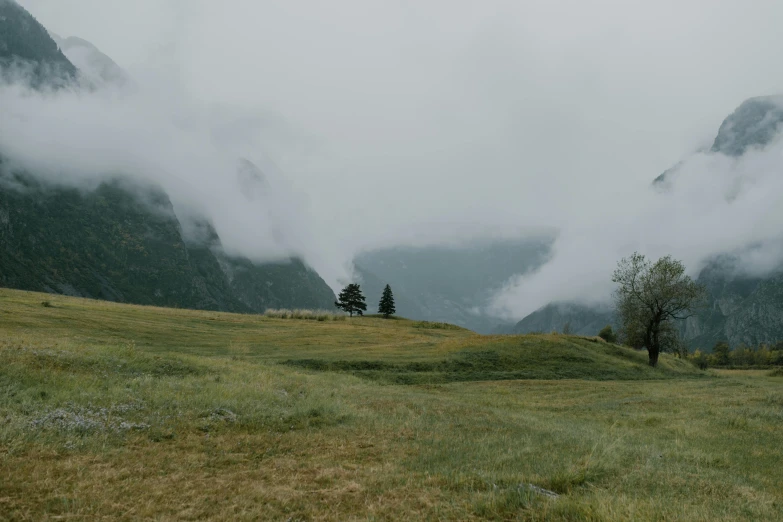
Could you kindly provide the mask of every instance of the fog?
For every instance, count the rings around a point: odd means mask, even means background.
[[[783,38],[777,26],[783,12],[781,2],[695,1],[425,2],[342,1],[325,3],[146,0],[136,1],[20,0],[50,31],[89,40],[123,67],[139,86],[132,92],[109,87],[93,92],[32,93],[14,85],[0,88],[0,143],[7,155],[63,183],[79,183],[117,172],[158,181],[167,190],[180,214],[195,210],[211,217],[227,248],[260,260],[300,254],[335,288],[350,275],[350,259],[362,249],[394,245],[448,243],[489,236],[515,237],[550,229],[559,231],[552,260],[537,273],[513,281],[496,297],[492,312],[517,319],[553,300],[606,301],[611,291],[611,272],[619,258],[638,250],[652,257],[671,254],[684,261],[693,275],[712,254],[742,251],[746,270],[763,273],[781,260],[781,142],[737,159],[696,152],[710,145],[722,120],[747,97],[783,92],[783,70],[775,66]],[[251,159],[264,172],[266,187],[249,199],[235,177],[239,158]],[[666,194],[650,189],[651,179],[684,158],[685,162]]]

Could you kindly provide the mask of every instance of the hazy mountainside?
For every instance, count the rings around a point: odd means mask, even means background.
[[[7,78],[22,69],[32,85],[37,87],[46,84],[54,86],[61,86],[76,78],[77,69],[65,56],[43,26],[28,12],[13,0],[0,0],[0,69],[1,77]]]
[[[157,187],[141,186],[122,178],[104,182],[95,187],[81,189],[44,183],[35,175],[3,158],[0,142],[0,285],[18,289],[35,290],[124,302],[176,307],[243,312],[261,312],[268,308],[332,308],[334,293],[315,272],[299,260],[260,264],[224,253],[219,237],[206,219],[199,223],[203,233],[199,238],[185,233],[167,195]],[[127,83],[127,76],[112,60],[86,41],[72,38],[57,41],[86,71],[80,71],[65,57],[52,37],[30,14],[13,1],[0,0],[0,72],[6,79],[22,73],[34,87],[57,87],[81,77],[94,87],[102,82]],[[247,160],[241,160],[238,175],[244,190],[251,191],[246,178],[250,169],[257,186],[263,179],[263,174]]]
[[[615,323],[612,310],[602,310],[583,305],[572,303],[563,303],[561,304],[550,304],[538,310],[527,316],[504,333],[516,333],[521,334],[539,332],[539,333],[562,332],[566,331],[566,324],[572,334],[592,336],[597,334],[604,326]]]
[[[107,84],[121,87],[132,85],[132,81],[128,74],[108,56],[100,51],[96,46],[85,40],[74,36],[62,38],[52,32],[50,35],[67,59],[77,68],[79,72],[91,85],[98,86]]]
[[[718,341],[727,341],[733,346],[744,344],[753,346],[763,343],[773,343],[783,340],[783,274],[778,273],[763,278],[738,275],[732,266],[727,266],[725,257],[712,261],[700,274],[698,280],[708,288],[708,300],[705,307],[699,310],[682,325],[681,331],[690,346],[711,349]]]
[[[106,182],[90,191],[44,185],[27,174],[11,173],[6,169],[0,177],[0,285],[13,288],[51,292],[124,302],[189,308],[246,312],[282,307],[326,308],[332,306],[334,294],[316,273],[297,260],[271,264],[255,264],[249,260],[229,256],[223,253],[215,231],[210,243],[185,240],[181,226],[166,195],[158,189],[129,185],[121,180]]]
[[[682,326],[683,336],[691,347],[710,349],[719,341],[728,341],[733,347],[742,344],[755,345],[783,340],[783,272],[777,272],[765,277],[752,277],[743,275],[737,260],[730,256],[719,256],[709,262],[696,279],[708,288],[708,300],[705,307],[699,311]],[[738,158],[753,148],[761,148],[769,144],[779,135],[783,121],[783,96],[765,96],[748,99],[723,121],[710,152]],[[665,175],[655,180],[660,183],[667,180]]]
[[[763,96],[751,98],[745,101],[730,115],[722,123],[710,151],[732,157],[742,156],[748,149],[765,147],[780,133],[780,127],[783,122],[783,96]],[[656,178],[653,183],[660,186],[677,174],[679,163]]]
[[[681,324],[682,336],[690,347],[710,350],[718,341],[728,341],[733,347],[742,344],[755,345],[783,340],[783,269],[764,277],[745,276],[736,257],[723,255],[709,261],[696,279],[709,290],[706,305]],[[733,157],[741,156],[750,150],[768,145],[779,135],[783,121],[783,96],[768,96],[752,98],[742,103],[721,125],[710,152]],[[603,325],[590,323],[590,317],[601,317],[601,312],[577,305],[551,305],[535,312],[518,323],[514,332],[561,330],[565,322],[570,321],[572,329],[580,333],[595,334]],[[668,183],[680,173],[677,165],[659,176],[653,183],[656,188],[668,190]]]
[[[512,276],[540,267],[550,255],[551,238],[532,238],[531,239],[483,241],[457,246],[409,247],[388,248],[359,254],[353,262],[361,280],[362,288],[368,299],[368,312],[374,313],[385,284],[390,284],[393,290],[398,315],[415,319],[453,323],[483,333],[494,332],[498,327],[511,326],[501,319],[487,315],[482,311],[496,290],[500,289]]]

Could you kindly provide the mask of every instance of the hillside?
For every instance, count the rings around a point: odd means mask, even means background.
[[[570,303],[550,304],[532,313],[521,320],[506,333],[522,334],[535,332],[544,333],[565,331],[566,327],[574,334],[591,336],[596,335],[603,328],[614,323],[614,318],[611,311],[594,308],[585,305]]]
[[[80,518],[289,520],[293,519],[588,520],[698,520],[772,520],[781,518],[781,455],[769,450],[783,443],[779,428],[780,378],[751,375],[709,376],[672,357],[663,356],[661,369],[648,368],[641,353],[577,337],[548,335],[488,337],[447,325],[366,317],[322,322],[130,305],[0,289],[0,419],[0,509],[10,519]],[[428,376],[417,385],[395,385],[395,376]]]
[[[111,85],[117,87],[127,87],[133,85],[133,81],[127,73],[107,55],[102,52],[93,44],[81,38],[72,36],[64,38],[50,32],[51,37],[57,44],[64,55],[78,70],[82,77],[91,86]]]
[[[28,12],[13,0],[0,0],[0,78],[12,76],[17,73],[23,73],[34,87],[47,86],[62,86],[74,80],[77,74],[77,69],[64,55],[54,40],[40,23]]]
[[[590,338],[550,335],[518,336],[483,336],[452,325],[400,319],[388,320],[373,317],[329,321],[325,322],[269,318],[264,316],[126,305],[68,297],[0,289],[2,308],[2,326],[43,336],[68,334],[70,340],[93,339],[96,334],[103,335],[107,344],[132,341],[138,349],[157,353],[170,352],[198,355],[227,355],[235,351],[255,360],[311,369],[346,372],[376,380],[406,383],[477,380],[582,378],[591,380],[664,378],[701,375],[692,365],[667,356],[660,369],[648,368],[646,354]]]
[[[30,176],[4,167],[0,159],[0,286],[88,297],[113,301],[198,309],[249,312],[281,307],[330,308],[335,295],[318,275],[298,260],[263,265],[224,254],[214,230],[209,244],[188,240],[166,194],[154,187],[136,185],[121,179],[105,182],[92,191],[48,185]]]

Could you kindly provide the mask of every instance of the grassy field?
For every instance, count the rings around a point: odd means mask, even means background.
[[[647,368],[643,354],[591,339],[555,335],[491,337],[440,324],[370,318],[325,322],[138,307],[0,289],[0,520],[116,519],[327,520],[473,519],[570,520],[783,520],[783,379],[763,372],[701,373],[686,362],[664,355],[659,369]],[[535,488],[557,492],[555,499]]]

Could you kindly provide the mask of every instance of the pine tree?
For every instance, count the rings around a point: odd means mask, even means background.
[[[340,293],[338,297],[338,301],[335,302],[335,306],[350,314],[351,318],[355,311],[359,315],[363,315],[363,311],[366,311],[367,307],[365,301],[365,297],[361,294],[360,284],[350,283]]]
[[[393,295],[390,285],[387,284],[384,289],[378,308],[378,312],[388,319],[392,315],[396,312]]]

